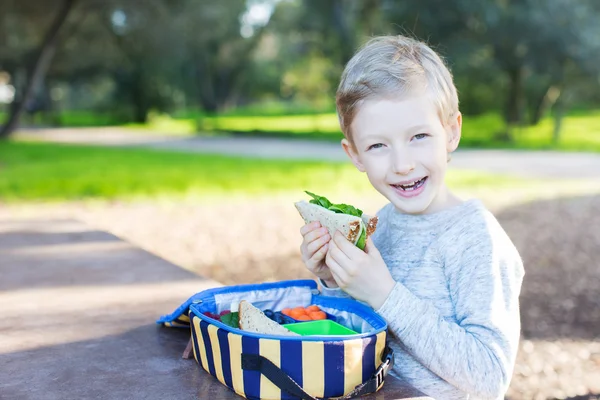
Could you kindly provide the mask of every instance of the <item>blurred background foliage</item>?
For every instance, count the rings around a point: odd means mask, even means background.
[[[1,136],[7,136],[14,128],[10,121],[19,112],[23,126],[98,126],[115,125],[189,133],[225,130],[253,134],[328,133],[337,140],[340,134],[334,112],[334,95],[341,71],[357,47],[375,34],[407,34],[426,41],[445,57],[454,74],[466,120],[464,145],[484,147],[555,147],[569,149],[600,149],[596,109],[600,104],[600,3],[593,0],[407,0],[230,0],[218,2],[207,0],[66,0],[49,2],[42,0],[4,0],[0,5],[0,120],[6,122]],[[578,127],[566,134],[565,124]]]

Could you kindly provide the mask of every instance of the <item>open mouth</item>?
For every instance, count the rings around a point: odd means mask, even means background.
[[[394,187],[407,192],[413,191],[418,189],[423,186],[426,181],[429,177],[425,177],[421,179],[408,184],[398,185],[391,185]]]

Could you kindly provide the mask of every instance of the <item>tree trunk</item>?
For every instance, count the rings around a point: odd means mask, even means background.
[[[517,67],[508,70],[509,82],[509,90],[507,100],[505,117],[506,121],[509,126],[519,125],[522,121],[523,101],[524,100],[523,93],[523,67]]]
[[[529,124],[533,126],[538,124],[547,108],[547,94],[549,90],[549,87],[544,87],[544,89],[536,93],[529,98],[527,100],[529,112]]]
[[[211,42],[208,48],[204,49],[203,54],[201,54],[196,58],[195,63],[196,67],[194,71],[196,78],[196,82],[198,86],[198,91],[197,93],[199,105],[206,111],[210,113],[216,112],[218,108],[218,104],[215,92],[215,78],[213,75],[212,60],[210,57],[218,57],[218,46],[215,48]]]
[[[28,77],[23,96],[12,109],[7,122],[0,130],[0,139],[7,138],[16,127],[27,103],[39,84],[43,80],[54,55],[58,41],[58,35],[67,17],[73,8],[77,0],[64,0],[55,18],[47,32],[34,60],[28,69]]]
[[[148,121],[148,115],[149,109],[145,100],[145,94],[143,88],[142,89],[136,81],[132,89],[133,116],[133,118],[135,123],[144,124]]]
[[[240,86],[244,70],[250,62],[253,52],[260,41],[265,31],[265,27],[261,27],[250,39],[247,39],[244,47],[238,50],[235,64],[226,66],[220,65],[218,60],[221,44],[215,41],[210,42],[201,52],[196,59],[195,66],[196,64],[195,73],[197,82],[199,86],[198,99],[200,106],[207,112],[212,113],[221,111],[232,104],[232,100]]]
[[[544,95],[537,99],[532,112],[531,122],[530,120],[531,125],[537,125],[543,116],[546,111],[554,105],[561,93],[561,88],[557,85],[552,85],[545,91]]]
[[[147,118],[149,109],[149,103],[147,97],[147,87],[143,69],[141,65],[136,64],[132,72],[131,83],[131,100],[134,110],[134,121],[137,123],[143,124],[147,122]]]
[[[554,108],[554,125],[552,139],[552,143],[556,145],[559,142],[561,133],[562,123],[565,111],[566,106],[564,96],[556,102]]]
[[[499,132],[495,135],[495,139],[506,142],[512,142],[514,139],[514,128],[522,123],[522,118],[524,101],[523,80],[523,75],[524,71],[522,66],[518,66],[516,67],[510,67],[506,70],[509,80],[508,94],[507,95],[504,116],[506,127],[505,131]]]

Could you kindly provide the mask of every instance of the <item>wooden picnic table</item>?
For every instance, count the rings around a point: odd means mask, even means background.
[[[181,355],[189,337],[189,331],[159,327],[154,322],[159,315],[169,313],[192,294],[210,287],[219,286],[217,282],[201,278],[115,236],[72,220],[0,220],[0,399],[193,399],[241,399],[205,371],[192,359],[182,359]],[[384,387],[378,393],[363,398],[381,400],[426,398],[423,394],[389,374]]]

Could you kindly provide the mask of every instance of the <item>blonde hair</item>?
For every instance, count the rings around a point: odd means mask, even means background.
[[[345,137],[354,145],[350,127],[359,107],[365,100],[380,97],[395,98],[424,91],[430,95],[437,109],[441,122],[445,125],[458,111],[458,97],[451,73],[439,55],[423,42],[408,37],[400,36],[382,36],[371,39],[353,56],[344,69],[336,95],[336,107],[341,129]]]

